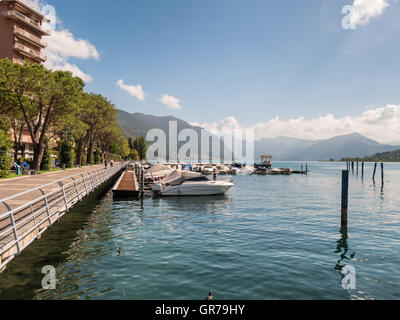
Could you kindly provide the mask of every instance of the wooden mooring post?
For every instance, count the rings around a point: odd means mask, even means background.
[[[374,184],[375,182],[375,176],[377,167],[377,163],[376,162],[374,166],[373,177],[372,177]]]
[[[359,162],[357,161],[356,167],[357,175],[359,174]]]
[[[354,172],[354,160],[353,162],[352,160],[351,165],[352,172]]]
[[[384,184],[384,165],[385,164],[381,163],[381,179],[382,187]]]
[[[349,171],[347,170],[343,170],[342,173],[342,191],[341,200],[342,198],[341,205],[341,225],[343,226],[347,226],[348,220],[348,193]]]
[[[141,184],[140,188],[142,195],[144,194],[145,190],[145,171],[142,165],[141,169],[141,173],[140,186]]]
[[[362,171],[361,169],[362,173],[362,177],[364,177],[364,162],[362,162]]]

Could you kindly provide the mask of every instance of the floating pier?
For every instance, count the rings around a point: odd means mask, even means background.
[[[139,185],[137,181],[135,172],[132,170],[125,170],[127,171],[123,172],[121,176],[115,185],[112,190],[114,199],[115,198],[136,197],[138,197],[141,193]]]

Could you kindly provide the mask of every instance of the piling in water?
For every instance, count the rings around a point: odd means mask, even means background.
[[[347,226],[348,218],[348,187],[349,175],[349,171],[347,170],[343,170],[342,173],[342,193],[341,198],[342,196],[341,209],[341,225],[343,226]]]
[[[374,166],[373,177],[372,177],[374,184],[375,182],[375,176],[377,167],[377,163],[376,162]]]
[[[384,165],[385,164],[381,163],[381,179],[382,187],[384,184]]]
[[[362,162],[362,177],[364,177],[364,162]]]

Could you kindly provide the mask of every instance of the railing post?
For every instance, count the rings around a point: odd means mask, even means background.
[[[49,221],[50,226],[52,226],[52,223],[50,211],[48,205],[47,197],[45,194],[44,197],[46,208],[47,213]]]
[[[60,181],[58,182],[62,189],[63,199],[64,197],[65,209],[66,207],[65,212],[68,212],[68,204],[65,191],[64,184]],[[60,219],[60,210],[58,214],[58,219]]]
[[[81,176],[82,176],[85,189],[86,195],[85,193],[85,197],[88,193],[87,185],[86,184],[85,177],[82,173]]]
[[[78,191],[78,190],[75,179],[73,178],[72,178],[74,182],[74,185],[78,200],[80,201],[81,200],[80,195]]]
[[[18,234],[14,218],[14,215],[12,214],[10,214],[10,219],[12,223],[14,236],[15,238],[17,247],[18,255],[21,253],[21,248],[20,246]]]
[[[30,206],[31,210],[31,214],[33,219],[33,223],[37,234],[38,236],[38,230],[36,229],[36,225],[35,216],[32,205]]]
[[[52,226],[52,223],[51,216],[48,204],[47,197],[45,193],[42,189],[39,189],[39,190],[42,194],[44,197],[46,208],[47,213],[49,221],[50,226]]]

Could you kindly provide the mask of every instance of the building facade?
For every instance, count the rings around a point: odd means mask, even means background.
[[[7,58],[11,59],[15,63],[23,64],[26,61],[38,63],[43,63],[47,60],[43,53],[43,49],[46,47],[46,43],[43,39],[44,36],[48,36],[49,32],[43,29],[44,16],[40,13],[26,4],[18,0],[0,0],[0,59]],[[33,159],[33,144],[28,130],[24,129],[21,134],[21,140],[22,150],[18,151],[18,158]],[[13,132],[11,132],[12,142],[15,138]]]
[[[43,28],[44,16],[40,13],[19,0],[0,0],[0,59],[4,58],[8,58],[12,60],[16,63],[22,63],[25,61],[40,63],[46,62],[46,58],[43,53],[43,50],[46,46],[46,42],[42,38],[50,33]]]

